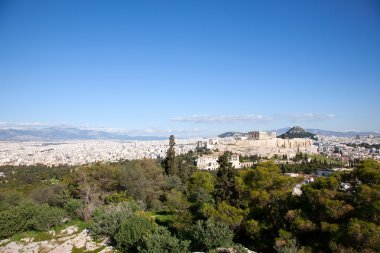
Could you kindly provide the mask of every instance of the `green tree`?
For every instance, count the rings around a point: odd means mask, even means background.
[[[200,206],[205,203],[212,203],[213,201],[212,193],[214,192],[216,178],[211,173],[204,171],[199,171],[194,173],[193,173],[188,182],[187,183],[187,193],[190,201],[194,203],[198,206]]]
[[[193,173],[190,179],[189,179],[187,187],[190,194],[193,192],[197,191],[197,189],[202,188],[207,192],[211,194],[214,190],[215,184],[215,178],[211,173],[204,171],[199,171],[194,173]]]
[[[171,190],[165,194],[165,199],[166,199],[165,203],[168,209],[172,211],[184,211],[189,207],[189,203],[186,199],[183,193],[175,189],[173,189]]]
[[[177,165],[176,174],[182,181],[184,183],[188,181],[192,174],[196,169],[195,162],[196,157],[193,151],[189,151],[188,153],[184,154],[177,155],[176,158]]]
[[[163,170],[156,161],[149,159],[143,159],[141,160],[128,161],[122,164],[119,178],[118,179],[123,190],[125,190],[128,197],[131,197],[140,202],[142,202],[150,209],[161,208],[161,203],[159,199],[162,194],[162,189],[165,181],[164,180]]]
[[[352,247],[359,251],[366,252],[380,252],[380,227],[373,223],[368,222],[356,219],[350,219],[350,220],[347,226],[347,233],[348,237],[347,243]]]
[[[376,161],[372,160],[366,160],[359,163],[356,170],[355,169],[354,175],[363,183],[369,185],[380,185],[380,163]]]
[[[380,172],[380,163],[370,160],[360,162],[353,172],[349,172],[335,173],[328,177],[318,178],[315,182],[302,187],[302,195],[296,198],[296,203],[297,209],[288,211],[286,216],[290,226],[288,226],[292,234],[296,235],[297,241],[302,245],[311,247],[316,251],[349,252],[380,252],[379,224],[380,202],[380,188],[379,184]]]
[[[208,218],[212,220],[217,222],[221,222],[227,224],[231,229],[235,229],[239,227],[244,217],[244,211],[240,209],[230,205],[224,201],[217,204],[216,208],[215,208],[210,204],[205,204],[202,209],[202,213]]]
[[[252,242],[248,245],[259,251],[271,251],[276,237],[278,236],[278,230],[284,227],[287,221],[285,216],[291,202],[292,191],[296,181],[289,177],[283,176],[278,166],[272,162],[263,162],[253,169],[238,170],[238,175],[235,180],[236,186],[239,192],[241,208],[244,210],[244,217],[240,227],[244,235],[245,240]]]

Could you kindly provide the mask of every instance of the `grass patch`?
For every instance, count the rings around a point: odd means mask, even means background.
[[[329,158],[324,155],[318,154],[308,154],[308,156],[310,159],[314,159],[314,158],[318,161],[322,162],[326,161],[327,163],[331,163],[335,165],[341,165],[342,163],[343,162],[339,161]]]
[[[76,248],[75,246],[73,247],[71,252],[74,253],[97,253],[104,249],[105,247],[106,249],[106,246],[102,246],[97,249],[89,251],[85,249],[87,248],[84,247],[80,248]]]
[[[78,232],[80,232],[85,229],[89,227],[91,223],[80,220],[71,220],[61,225],[54,227],[54,231],[57,233],[61,232],[64,229],[70,226],[77,226],[78,228]]]
[[[162,210],[160,211],[156,211],[150,212],[151,216],[155,219],[155,221],[157,224],[166,226],[174,220],[174,217],[175,213],[171,211],[168,211]]]
[[[32,238],[34,239],[33,242],[40,241],[50,240],[54,238],[54,235],[47,233],[49,232],[43,231],[28,231],[24,232],[18,233],[12,236],[11,239],[13,241],[20,241],[25,238]]]
[[[35,242],[37,241],[41,241],[50,240],[58,237],[57,235],[49,234],[49,232],[47,231],[36,231],[32,230],[30,231],[22,232],[14,234],[10,239],[13,241],[20,241],[25,238],[33,238]],[[57,234],[67,227],[75,225],[79,228],[78,231],[79,232],[88,227],[89,227],[89,223],[79,220],[72,220],[68,222],[61,225],[55,226],[52,230]]]

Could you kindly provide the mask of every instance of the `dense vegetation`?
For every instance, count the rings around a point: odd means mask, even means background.
[[[192,152],[185,155],[176,155],[174,149],[174,137],[164,161],[145,159],[112,163],[100,163],[72,168],[68,167],[47,168],[41,165],[26,167],[0,167],[6,176],[0,180],[0,240],[20,232],[29,230],[46,231],[61,223],[64,218],[88,220],[91,234],[95,237],[109,237],[111,243],[122,252],[172,252],[211,251],[218,247],[235,247],[237,251],[244,252],[243,246],[259,252],[380,252],[380,163],[369,160],[360,162],[353,172],[336,173],[327,178],[319,178],[313,183],[302,186],[302,196],[292,195],[293,187],[300,181],[283,175],[280,167],[272,162],[262,162],[253,168],[234,170],[228,160],[228,152],[219,158],[220,168],[217,172],[197,171],[194,163],[196,155]]]
[[[303,173],[307,174],[316,173],[317,170],[330,170],[334,168],[338,168],[343,167],[343,163],[338,160],[328,159],[322,156],[316,155],[311,156],[311,155],[304,154],[301,152],[296,154],[295,158],[292,158],[290,162],[286,161],[286,163],[281,163],[280,168],[283,173],[289,172],[298,173]]]

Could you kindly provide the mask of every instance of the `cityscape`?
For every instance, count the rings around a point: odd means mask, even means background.
[[[58,1],[0,0],[0,253],[316,253],[380,253],[380,0],[285,1],[281,0],[220,0],[184,1],[174,0],[136,1],[74,0]]]
[[[297,138],[292,140],[285,140],[277,137],[274,131],[272,136],[260,136],[256,138],[239,136],[222,138],[218,137],[208,138],[176,139],[176,154],[185,154],[191,151],[196,152],[197,148],[203,148],[213,151],[217,150],[211,159],[216,161],[222,152],[227,151],[243,156],[257,156],[269,158],[276,156],[281,157],[285,156],[290,159],[300,152],[308,154],[322,154],[330,158],[342,161],[344,166],[349,167],[349,161],[371,159],[380,160],[379,148],[380,142],[380,135],[347,137],[325,136],[317,136],[317,140]],[[29,165],[42,164],[50,166],[67,165],[83,165],[98,162],[113,162],[146,158],[153,159],[165,158],[169,144],[167,140],[145,141],[87,140],[78,140],[76,141],[37,142],[12,142],[6,141],[0,142],[0,166],[11,165]],[[267,132],[256,132],[263,134]]]

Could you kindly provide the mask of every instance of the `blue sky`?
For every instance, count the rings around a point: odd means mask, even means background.
[[[71,1],[2,1],[0,7],[0,126],[32,126],[65,125],[92,128],[118,129],[133,134],[165,135],[173,133],[183,136],[208,136],[231,130],[239,131],[274,129],[293,125],[334,130],[380,130],[380,2],[376,0],[308,1]]]

